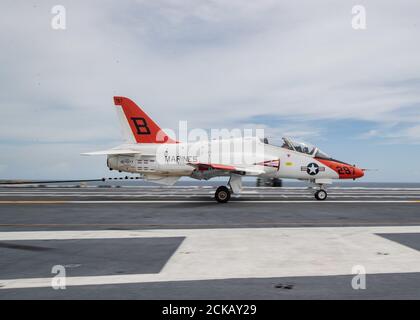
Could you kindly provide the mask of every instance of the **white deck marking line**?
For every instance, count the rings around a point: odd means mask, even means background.
[[[74,190],[52,190],[48,189],[36,190],[15,190],[11,191],[7,190],[1,190],[0,188],[0,193],[9,194],[32,193],[40,194],[45,193],[54,193],[58,194],[67,193],[110,194],[108,193],[117,194],[123,194],[127,193],[131,194],[151,192],[170,193],[176,193],[199,192],[206,193],[211,192],[216,190],[214,189],[203,189],[183,190],[159,189],[137,190],[120,190],[122,189],[114,190],[93,190],[95,191],[89,190],[80,189]],[[420,193],[420,190],[379,190],[369,189],[359,190],[337,189],[328,188],[329,191],[335,193],[368,193],[366,192],[379,193],[383,192],[392,193],[405,193],[409,192],[416,193]],[[249,192],[268,193],[272,192],[277,193],[294,193],[311,192],[310,189],[295,190],[275,189],[263,190],[265,189],[250,189],[244,188],[242,192]]]
[[[420,272],[420,252],[405,246],[376,235],[375,233],[420,233],[420,226],[400,226],[396,227],[286,228],[236,229],[218,229],[148,230],[60,231],[22,232],[0,232],[0,241],[62,239],[89,239],[171,237],[187,237],[158,274],[142,274],[70,277],[66,279],[66,286],[96,285],[174,281],[188,281],[241,278],[260,278],[310,276],[349,275],[354,265],[364,265],[368,274]],[[0,279],[1,290],[22,288],[51,287],[51,278]],[[389,255],[381,255],[377,252],[385,252]]]
[[[47,186],[42,188],[32,187],[6,186],[0,186],[0,190],[11,189],[13,190],[20,189],[24,190],[33,189],[34,191],[55,190],[109,190],[116,189],[116,187],[111,186],[104,188],[86,186],[88,187],[55,187]],[[175,186],[177,185],[168,187],[162,186],[121,186],[117,188],[118,190],[131,189],[137,189],[160,190],[170,190],[174,189],[181,190],[189,190],[212,189],[216,189],[217,186]],[[343,187],[331,186],[327,189],[332,190],[416,190],[420,191],[420,187],[403,187],[399,188],[393,187]],[[244,190],[276,190],[280,189],[285,190],[306,190],[309,188],[307,187],[263,187],[244,186]]]
[[[214,192],[216,189],[192,189],[188,190],[184,189],[153,189],[139,190],[113,189],[97,190],[75,189],[77,190],[69,189],[70,190],[62,189],[52,189],[48,188],[42,189],[5,190],[0,188],[0,193],[7,194],[15,194],[30,193],[32,194],[53,193],[57,194],[72,193],[107,194],[113,193],[114,194],[124,194],[129,193],[129,194],[157,192],[165,194],[168,193],[180,193],[199,192],[203,193]],[[420,193],[420,190],[413,189],[403,190],[383,189],[385,190],[377,189],[340,189],[328,188],[329,191],[335,193],[380,193],[384,192],[389,193]],[[302,193],[311,192],[311,189],[285,189],[281,188],[273,189],[256,189],[244,188],[243,192],[273,193]]]
[[[154,197],[199,197],[212,196],[214,193],[190,194],[163,194],[159,193],[155,194],[151,193],[152,194],[92,194],[86,193],[84,194],[0,194],[0,198],[13,197],[36,197],[40,198],[45,197],[45,198],[54,197],[74,197],[85,198],[89,197],[96,198],[131,198]],[[328,193],[329,197],[340,198],[349,198],[353,197],[364,198],[407,198],[420,197],[420,193],[406,194],[370,194],[366,193],[362,194],[340,194]],[[302,194],[274,194],[266,193],[268,194],[256,193],[241,193],[242,196],[263,196],[264,198],[285,197],[313,197],[312,193]]]
[[[187,203],[215,203],[215,200],[85,200],[69,201],[65,200],[61,201],[47,200],[11,200],[1,201],[0,199],[0,205],[9,204],[142,204],[154,204]],[[347,203],[399,203],[416,204],[420,203],[420,200],[328,200],[324,201],[312,200],[266,200],[263,199],[259,200],[231,200],[229,204],[252,203],[256,203],[260,204],[267,203],[306,203],[311,204],[315,203],[319,204],[338,203],[346,204]]]

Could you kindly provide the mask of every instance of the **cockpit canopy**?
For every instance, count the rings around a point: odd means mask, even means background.
[[[311,144],[305,142],[293,140],[288,137],[284,137],[282,138],[284,142],[282,146],[284,148],[298,152],[310,155],[319,158],[327,159],[331,159],[331,157],[327,154],[323,152],[318,148],[314,146]]]

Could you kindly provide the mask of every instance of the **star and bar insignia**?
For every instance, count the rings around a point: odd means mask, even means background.
[[[310,175],[315,175],[321,172],[325,171],[325,167],[320,167],[318,164],[314,163],[310,163],[306,166],[301,166],[301,171],[305,171]]]

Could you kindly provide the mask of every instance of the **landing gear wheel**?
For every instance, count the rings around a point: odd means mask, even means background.
[[[221,186],[219,187],[218,187],[215,193],[215,198],[217,202],[222,203],[226,203],[229,201],[231,194],[229,189],[225,186]]]
[[[327,197],[327,192],[324,190],[318,190],[315,194],[315,198],[318,200],[325,200]]]

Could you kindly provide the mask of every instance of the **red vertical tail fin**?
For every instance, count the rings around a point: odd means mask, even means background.
[[[138,143],[178,143],[169,137],[147,114],[138,106],[131,100],[125,97],[119,97],[115,96],[114,99],[114,104],[117,106],[121,106],[125,122],[126,133],[131,135],[131,141]]]

